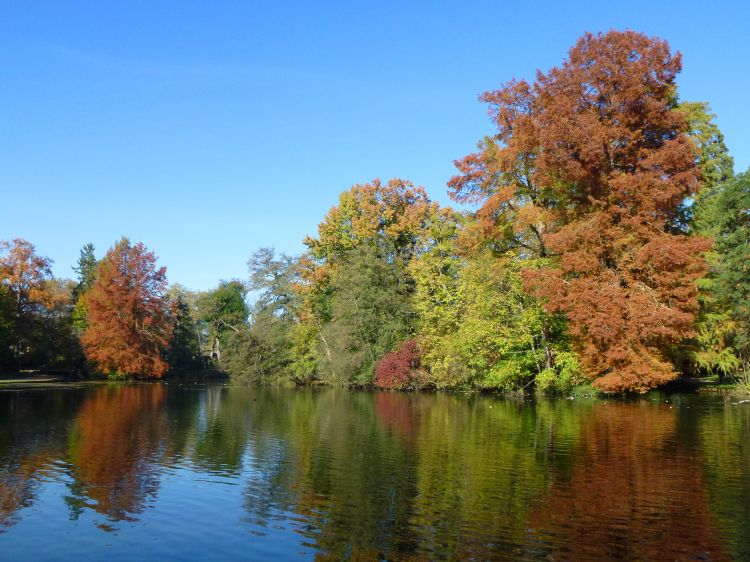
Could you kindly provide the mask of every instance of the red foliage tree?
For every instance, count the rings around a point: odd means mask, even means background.
[[[375,377],[374,381],[377,387],[387,389],[400,389],[410,386],[413,381],[413,374],[420,366],[420,354],[417,342],[412,339],[404,342],[398,351],[388,353],[375,365]]]
[[[173,328],[172,304],[166,296],[167,281],[165,267],[156,269],[156,257],[140,243],[133,245],[125,237],[111,248],[99,266],[94,283],[87,296],[89,326],[83,336],[82,341],[87,358],[96,364],[101,371],[109,375],[120,375],[146,377],[159,377],[169,368],[164,356]]]
[[[462,174],[449,183],[457,200],[482,203],[478,214],[483,235],[496,244],[517,249],[524,256],[547,258],[547,266],[525,272],[526,288],[545,300],[548,312],[566,314],[578,343],[583,367],[599,389],[645,391],[677,376],[668,356],[671,345],[690,334],[697,305],[695,281],[706,269],[701,254],[708,246],[707,241],[680,233],[683,201],[694,194],[699,185],[699,175],[684,113],[676,110],[675,76],[681,69],[680,54],[672,55],[666,42],[631,31],[611,31],[602,35],[585,34],[571,50],[563,65],[545,74],[539,72],[535,83],[512,82],[481,97],[488,103],[499,134],[485,141],[480,151],[456,163]]]

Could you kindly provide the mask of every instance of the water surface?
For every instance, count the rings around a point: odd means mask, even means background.
[[[721,395],[655,395],[629,400],[541,400],[503,399],[474,395],[410,394],[301,389],[258,389],[217,385],[90,385],[0,390],[0,560],[130,560],[327,559],[690,560],[750,560],[750,405]]]

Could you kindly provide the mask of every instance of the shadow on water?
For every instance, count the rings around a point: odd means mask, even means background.
[[[326,559],[498,559],[561,560],[748,559],[750,553],[750,409],[717,396],[681,395],[624,401],[499,399],[480,395],[412,394],[302,389],[258,389],[220,385],[141,384],[0,391],[0,541],[14,559],[37,559],[54,546],[71,560],[85,550],[95,560],[119,552],[123,557],[153,553],[146,545],[157,542],[178,559],[196,559],[208,549],[218,559],[251,547],[259,558],[302,556]]]

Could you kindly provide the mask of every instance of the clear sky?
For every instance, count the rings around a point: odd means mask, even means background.
[[[343,189],[375,178],[404,177],[424,186],[433,199],[447,203],[445,182],[453,173],[452,161],[473,150],[478,139],[493,131],[477,95],[514,77],[526,78],[559,63],[582,32],[629,28],[665,38],[684,55],[680,87],[682,99],[710,101],[740,171],[750,166],[750,9],[747,2],[601,2],[473,2],[370,2],[171,2],[41,2],[0,0],[0,239],[25,237],[55,261],[54,274],[69,277],[82,245],[93,241],[99,256],[123,234],[152,248],[168,268],[169,279],[195,289],[209,289],[221,279],[246,278],[246,259],[260,245],[295,254]]]

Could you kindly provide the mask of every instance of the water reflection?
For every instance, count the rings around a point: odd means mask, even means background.
[[[627,560],[725,560],[729,557],[721,541],[709,509],[708,492],[700,463],[687,432],[681,432],[678,423],[678,410],[666,404],[634,404],[600,403],[591,415],[582,420],[579,443],[575,452],[576,460],[569,478],[554,481],[530,516],[530,525],[539,539],[553,545],[550,555],[553,559],[590,560],[612,558]]]
[[[559,560],[742,559],[750,556],[750,409],[715,396],[680,398],[681,402],[551,401],[500,400],[478,396],[266,389],[214,386],[110,385],[0,393],[0,532],[6,545],[19,547],[32,526],[47,525],[51,539],[65,542],[70,534],[85,538],[93,557],[107,553],[101,530],[128,530],[135,543],[159,539],[178,559],[196,559],[201,540],[218,558],[250,546],[271,556],[307,555],[322,559],[548,559]]]
[[[42,391],[38,392],[0,392],[0,472],[0,533],[16,522],[18,509],[32,505],[37,495],[39,480],[56,468],[56,461],[64,456],[68,425],[80,405],[81,397],[76,393]]]
[[[147,498],[155,498],[159,484],[157,465],[159,451],[167,436],[166,412],[161,408],[166,392],[163,385],[99,387],[90,394],[83,403],[70,432],[67,459],[71,465],[72,482],[70,486],[71,495],[66,498],[73,518],[77,518],[86,506],[114,521],[132,521],[135,514],[141,513]]]

